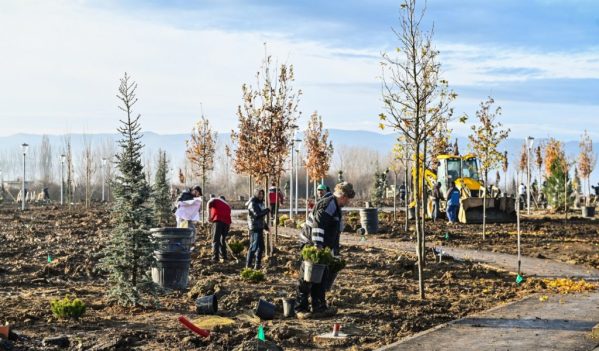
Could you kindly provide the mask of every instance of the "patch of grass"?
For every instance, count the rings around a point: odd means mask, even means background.
[[[241,278],[247,281],[252,281],[250,282],[257,283],[262,281],[266,278],[263,272],[259,270],[255,270],[250,268],[244,268],[241,272],[240,274]]]
[[[58,318],[63,319],[71,318],[76,319],[80,318],[86,311],[86,307],[85,303],[81,300],[77,298],[71,299],[66,295],[65,298],[61,300],[55,300],[51,301],[51,310],[54,315]]]

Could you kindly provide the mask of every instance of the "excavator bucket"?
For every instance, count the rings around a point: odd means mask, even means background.
[[[490,198],[486,199],[486,223],[499,223],[514,222],[516,221],[515,198],[506,197],[501,197],[497,198]],[[483,223],[483,198],[475,197],[470,197],[468,198],[463,198],[461,201],[458,218],[461,223]]]

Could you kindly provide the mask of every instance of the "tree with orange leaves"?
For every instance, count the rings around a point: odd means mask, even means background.
[[[595,153],[593,152],[593,148],[592,141],[586,129],[584,133],[581,137],[580,144],[579,142],[580,152],[578,158],[578,163],[577,168],[579,172],[582,179],[586,179],[587,183],[587,188],[588,192],[586,198],[586,203],[588,207],[590,203],[590,194],[591,190],[590,183],[590,176],[595,167],[597,158]]]
[[[192,130],[191,138],[186,141],[187,148],[186,153],[188,159],[192,165],[194,174],[201,179],[202,191],[206,194],[206,183],[209,172],[213,170],[214,166],[214,157],[216,148],[217,134],[216,132],[212,132],[209,121],[203,115]],[[205,222],[204,210],[203,208],[202,213],[203,222]]]
[[[316,111],[311,116],[309,122],[304,138],[305,144],[307,151],[307,158],[306,167],[308,171],[309,178],[315,183],[319,180],[325,177],[330,167],[331,158],[333,153],[333,148],[332,143],[328,140],[329,136],[328,130],[323,130],[323,125],[321,115],[320,117]]]

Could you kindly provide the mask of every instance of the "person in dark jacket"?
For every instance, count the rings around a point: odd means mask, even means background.
[[[219,261],[219,253],[224,262],[227,258],[226,243],[226,238],[229,232],[231,221],[231,207],[224,199],[224,197],[219,198],[213,197],[207,204],[209,211],[209,220],[212,224],[212,240],[213,255],[212,259],[214,263]]]
[[[336,185],[333,195],[324,197],[318,201],[314,208],[310,213],[302,230],[300,236],[300,242],[302,250],[306,245],[313,245],[320,249],[329,248],[335,256],[339,256],[339,248],[340,234],[343,226],[341,208],[349,204],[350,200],[355,197],[355,192],[351,183],[343,182]],[[312,299],[312,313],[322,313],[327,311],[326,298],[325,281],[318,284],[307,282],[303,280],[303,274],[300,274],[299,285],[297,291],[296,312],[301,314],[309,312],[309,298]],[[329,279],[327,273],[323,279]]]
[[[247,268],[251,267],[255,257],[255,262],[254,269],[261,269],[261,259],[265,249],[263,231],[268,228],[267,221],[267,216],[270,211],[265,205],[264,201],[265,193],[263,189],[257,189],[253,197],[246,203],[248,210],[248,224],[250,235],[250,245],[246,261],[246,266]]]
[[[441,182],[438,182],[435,186],[432,193],[433,208],[432,209],[432,217],[433,221],[437,221],[435,220],[439,217],[440,209],[440,202],[443,198],[442,192],[441,189]]]

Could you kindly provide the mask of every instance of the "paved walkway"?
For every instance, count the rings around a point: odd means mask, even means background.
[[[575,351],[590,351],[599,345],[599,339],[590,339],[589,334],[594,325],[599,324],[599,292],[586,295],[550,295],[549,300],[542,302],[534,295],[520,301],[499,307],[433,328],[380,349],[380,351],[421,350],[458,350],[462,351],[495,350],[525,351],[532,350]]]
[[[599,280],[599,270],[588,267],[560,262],[548,259],[544,259],[522,256],[521,259],[521,270],[526,275],[548,278],[564,277],[577,278],[583,278],[587,280]],[[454,247],[440,246],[439,248],[447,255],[460,259],[466,259],[483,263],[493,267],[512,272],[517,272],[517,256],[515,255],[486,251],[458,248]],[[382,239],[370,238],[365,241],[360,241],[360,237],[356,235],[342,235],[342,244],[349,244],[394,249],[411,252],[415,252],[415,244],[411,242],[401,241],[394,241],[390,239]]]

